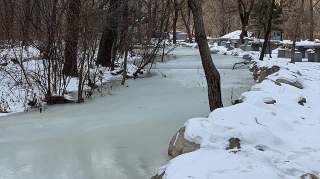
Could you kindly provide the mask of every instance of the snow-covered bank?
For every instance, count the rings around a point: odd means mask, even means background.
[[[4,116],[11,114],[33,110],[30,108],[36,108],[45,105],[45,96],[48,86],[48,81],[46,78],[48,71],[45,60],[43,60],[39,49],[31,46],[15,47],[3,49],[0,49],[0,116]],[[67,100],[76,101],[76,94],[78,91],[79,78],[63,77],[59,74],[56,74],[51,77],[55,84],[56,89],[52,89],[52,96],[64,96]],[[94,86],[102,88],[101,86],[116,81],[121,81],[122,77],[122,73],[117,73],[123,68],[118,65],[114,71],[110,71],[110,69],[94,65],[90,65],[90,73],[88,75]],[[128,55],[127,76],[129,77],[133,77],[133,73],[138,69],[134,64],[135,60],[139,60],[139,56],[132,57]],[[84,90],[86,91],[95,90],[87,82],[84,85]],[[106,90],[100,90],[99,94],[104,93],[109,94],[110,92]],[[119,62],[120,63],[124,60],[120,57]]]
[[[315,176],[320,175],[320,113],[319,109],[320,91],[320,64],[304,62],[292,64],[288,60],[275,58],[262,61],[257,60],[257,55],[252,54],[256,70],[277,65],[281,69],[254,86],[251,91],[242,94],[242,103],[213,111],[208,118],[195,118],[188,120],[185,124],[184,138],[193,143],[200,144],[200,149],[193,152],[181,155],[171,160],[168,165],[163,168],[165,172],[162,178],[167,179],[187,179],[191,178],[206,179],[232,179],[236,178],[247,179],[297,179],[304,174],[311,173]],[[239,140],[241,146],[235,145],[230,148],[233,139]],[[303,89],[299,88],[297,84],[303,85]]]

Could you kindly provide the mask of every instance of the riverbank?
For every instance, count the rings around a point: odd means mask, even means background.
[[[82,104],[64,105],[58,105],[47,108],[44,113],[34,112],[24,113],[3,117],[0,121],[0,159],[0,178],[6,178],[23,179],[27,178],[40,179],[72,178],[85,179],[90,178],[101,179],[110,178],[133,179],[150,178],[156,171],[158,167],[168,162],[167,149],[168,142],[179,126],[183,125],[186,119],[198,116],[207,116],[209,110],[207,98],[207,92],[198,49],[190,48],[177,48],[172,54],[177,57],[164,63],[158,63],[151,72],[151,78],[128,80],[127,87],[119,86],[114,88],[111,95],[99,97]],[[225,105],[231,104],[231,91],[235,99],[242,93],[248,90],[253,82],[247,69],[232,70],[233,64],[243,59],[224,55],[212,55],[214,60],[220,72],[223,85],[223,93]]]
[[[256,79],[261,82],[252,87],[251,91],[243,93],[239,104],[215,110],[206,118],[192,118],[185,123],[184,139],[192,143],[200,145],[200,149],[179,156],[173,159],[159,171],[159,178],[168,179],[184,179],[191,178],[224,179],[239,178],[254,179],[258,178],[273,179],[292,179],[314,177],[319,175],[320,161],[320,144],[317,139],[320,134],[320,114],[318,106],[320,95],[320,63],[303,62],[293,64],[287,59],[277,58],[275,53],[272,59],[266,58],[262,61],[257,60],[258,54],[253,52],[249,54],[253,60],[252,69]]]

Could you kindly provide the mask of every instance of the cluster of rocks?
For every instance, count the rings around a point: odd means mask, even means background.
[[[270,68],[264,67],[256,67],[258,66],[254,64],[250,69],[250,70],[253,74],[253,76],[254,80],[260,83],[261,82],[267,78],[268,76],[273,74],[279,71],[280,69],[280,67],[275,65]],[[293,86],[297,88],[302,89],[304,88],[302,84],[298,81],[291,81],[287,79],[281,78],[280,78],[273,82],[276,84],[280,86],[282,85],[280,84],[287,84]]]

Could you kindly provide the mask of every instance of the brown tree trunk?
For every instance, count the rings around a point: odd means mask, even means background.
[[[301,30],[302,22],[303,18],[302,15],[304,12],[304,0],[301,0],[301,1],[298,13],[296,19],[295,29],[294,34],[293,43],[291,51],[291,62],[294,63],[295,54],[296,42],[299,35],[301,35]]]
[[[47,70],[47,89],[46,96],[52,96],[51,79],[51,69],[53,58],[53,54],[54,48],[53,50],[54,41],[54,37],[56,32],[57,10],[58,0],[54,0],[51,12],[51,17],[47,27],[47,31],[48,37],[46,47],[46,54],[45,58],[46,58],[48,63]]]
[[[100,41],[97,59],[97,64],[106,67],[113,67],[113,62],[112,58],[113,58],[112,53],[115,47],[114,45],[117,38],[116,36],[117,32],[117,24],[115,14],[116,9],[117,11],[119,0],[112,0],[110,1],[110,5],[109,16],[108,21],[103,31]]]
[[[131,35],[131,30],[129,30],[129,16],[128,12],[129,10],[128,3],[126,0],[123,5],[122,16],[121,20],[122,19],[121,23],[120,28],[122,32],[122,37],[124,52],[123,70],[122,76],[123,76],[121,83],[121,85],[124,85],[127,77],[127,62],[129,47],[129,43],[130,43],[129,39],[129,35]],[[135,23],[132,23],[132,27],[133,25]],[[133,27],[130,28],[133,29]]]
[[[270,34],[272,30],[272,26],[273,12],[273,8],[275,4],[275,0],[272,0],[269,8],[270,8],[269,14],[267,27],[264,39],[264,41],[260,55],[260,56],[259,60],[263,60],[265,53],[267,49],[268,44],[270,40]]]
[[[245,43],[244,38],[247,37],[248,37],[247,26],[248,26],[247,23],[243,22],[245,23],[242,23],[241,31],[240,38],[240,43],[243,44]]]
[[[110,69],[113,71],[115,68],[115,63],[117,56],[118,49],[117,45],[118,47],[117,41],[118,43],[118,34],[117,32],[113,32],[113,37],[114,35],[113,39],[114,38],[111,51],[111,64]]]
[[[100,41],[98,53],[97,60],[97,64],[101,65],[105,67],[111,67],[112,55],[112,50],[113,44],[115,40],[113,34],[113,30],[109,27],[105,27]]]
[[[173,44],[176,44],[177,36],[176,37],[177,23],[179,13],[178,4],[177,0],[174,0],[174,11],[173,26]]]
[[[247,6],[244,2],[243,0],[238,0],[238,9],[240,17],[241,25],[240,43],[243,44],[244,42],[244,38],[247,37],[248,37],[248,27],[250,15],[252,11],[254,4],[255,0],[250,0],[248,6],[249,7],[245,7]]]
[[[314,25],[315,27],[314,19],[314,15],[313,4],[313,0],[309,0],[309,9],[310,13],[309,11],[310,15],[309,20],[310,20],[309,35],[309,40],[313,41],[314,39]]]
[[[32,19],[32,13],[31,4],[31,0],[26,0],[24,6],[24,19],[22,33],[22,44],[23,46],[28,45],[27,43],[29,40],[29,34],[30,36],[29,32],[30,26]]]
[[[201,59],[205,74],[207,82],[210,111],[212,111],[217,108],[223,107],[221,96],[221,92],[220,75],[213,62],[210,53],[204,26],[202,11],[201,1],[199,0],[188,0],[189,7],[191,8],[193,15],[194,20],[195,34],[196,42],[198,43]]]
[[[67,32],[65,42],[65,61],[63,69],[63,74],[67,76],[71,76],[74,77],[78,76],[77,63],[77,48],[79,36],[79,28],[80,18],[81,4],[81,0],[69,0],[68,2],[67,17]]]
[[[185,16],[184,12],[182,8],[180,8],[180,11],[182,19],[187,31],[188,38],[188,42],[191,43],[193,42],[193,39],[191,30],[190,26],[190,22],[189,17],[190,19],[190,13],[188,13],[188,21],[186,15]],[[189,9],[188,10],[189,12]]]

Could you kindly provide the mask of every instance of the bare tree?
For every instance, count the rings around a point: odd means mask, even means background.
[[[260,56],[259,60],[263,60],[268,44],[268,43],[270,40],[270,36],[272,29],[272,22],[274,10],[275,4],[275,0],[272,0],[270,3],[269,8],[268,21],[265,33],[264,41],[260,55]]]
[[[238,4],[238,8],[241,22],[241,31],[242,29],[240,36],[240,42],[243,43],[244,43],[244,37],[247,37],[248,35],[247,29],[248,29],[250,15],[252,11],[254,6],[255,0],[237,0]]]
[[[176,33],[177,29],[177,23],[179,15],[180,3],[178,1],[180,0],[173,0],[173,5],[174,13],[173,20],[172,24],[173,23],[172,27],[173,31],[173,44],[176,44],[177,37]]]
[[[117,30],[116,18],[115,14],[119,5],[119,0],[110,0],[109,11],[108,9],[107,16],[107,22],[105,25],[100,41],[99,49],[97,59],[97,64],[101,65],[105,67],[109,67],[113,66],[112,63],[112,51],[116,49],[114,47],[116,39],[116,28]]]
[[[292,47],[291,52],[291,62],[294,62],[296,46],[296,42],[298,37],[301,33],[302,18],[302,15],[304,11],[304,7],[305,3],[304,5],[305,0],[300,0],[300,7],[297,9],[295,10],[297,11],[296,16],[296,21],[294,31],[294,35]]]
[[[186,7],[186,8],[181,7],[180,9],[181,17],[182,20],[187,32],[188,38],[188,42],[191,43],[193,42],[193,38],[191,26],[192,26],[191,15],[190,8]],[[185,1],[182,1],[181,4],[182,7],[185,3]]]
[[[309,0],[309,22],[310,20],[309,24],[310,22],[309,27],[309,40],[313,41],[314,39],[314,30],[315,26],[314,17],[314,5],[313,0]]]
[[[221,92],[220,75],[213,62],[210,53],[204,26],[203,18],[202,13],[202,8],[201,3],[203,1],[197,0],[188,0],[189,7],[191,8],[193,14],[195,30],[195,35],[196,41],[198,44],[203,67],[205,74],[207,82],[208,92],[209,104],[211,112],[212,111],[217,108],[219,108],[223,106],[221,96]]]
[[[77,50],[79,35],[79,26],[80,18],[81,4],[81,0],[68,0],[67,17],[67,29],[65,43],[65,63],[63,69],[63,74],[67,76],[70,76],[74,77],[78,76],[77,61]]]

